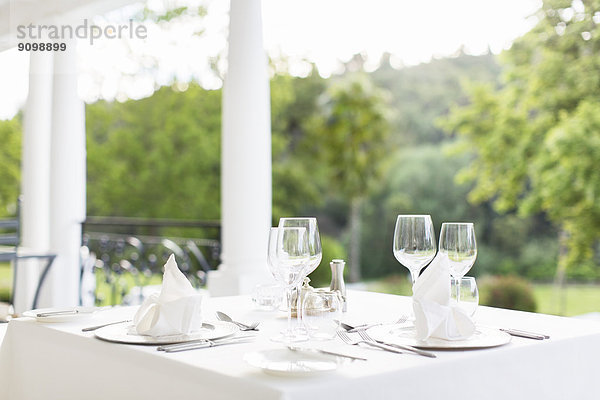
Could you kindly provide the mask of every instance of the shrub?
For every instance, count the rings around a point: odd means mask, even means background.
[[[10,293],[9,288],[5,287],[0,287],[0,302],[9,302],[10,298]]]
[[[525,243],[521,251],[521,255],[519,258],[519,262],[522,268],[520,272],[523,276],[536,281],[552,281],[556,272],[558,255],[558,244],[556,238],[544,238],[540,239],[533,239]]]
[[[526,280],[515,276],[495,276],[481,279],[479,284],[480,300],[480,304],[490,306],[525,311],[535,312],[537,307],[531,286]]]
[[[410,276],[407,269],[405,274],[401,274],[390,275],[384,278],[374,281],[369,282],[367,287],[369,291],[393,294],[405,296],[412,296],[412,284],[410,280]]]

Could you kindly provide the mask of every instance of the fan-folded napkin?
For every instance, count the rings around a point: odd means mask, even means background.
[[[144,300],[134,317],[134,322],[137,333],[156,337],[160,336],[180,334],[187,334],[200,329],[202,325],[201,303],[203,295],[197,293],[188,280],[179,269],[173,255],[171,255],[164,267],[163,281],[160,293],[154,293]]]
[[[413,285],[413,307],[415,315],[415,324],[418,340],[425,340],[431,337],[449,340],[457,340],[466,339],[475,332],[475,324],[467,314],[455,304],[450,303],[450,277],[448,259],[439,253]]]

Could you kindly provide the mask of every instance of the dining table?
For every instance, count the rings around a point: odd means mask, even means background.
[[[265,311],[256,308],[250,296],[206,297],[202,304],[202,317],[207,324],[216,321],[215,312],[221,311],[240,321],[259,322],[258,331],[239,332],[235,335],[250,335],[247,339],[234,344],[170,353],[158,351],[156,345],[129,344],[99,339],[96,331],[82,332],[84,327],[131,319],[137,310],[136,306],[119,306],[104,308],[88,315],[59,322],[45,322],[33,317],[16,318],[6,324],[0,352],[0,399],[20,400],[117,399],[242,399],[276,400],[389,399],[503,399],[600,399],[600,390],[597,381],[600,352],[600,323],[595,321],[479,306],[474,317],[476,326],[494,330],[506,328],[542,333],[550,338],[542,340],[511,336],[509,341],[500,345],[470,348],[432,348],[435,358],[425,357],[409,351],[399,353],[386,351],[362,344],[351,346],[340,339],[300,342],[297,346],[340,353],[365,360],[341,359],[333,369],[303,374],[290,371],[275,371],[249,362],[249,355],[291,351],[285,346],[270,339],[286,326],[286,313],[280,310]],[[356,290],[347,290],[347,309],[341,321],[350,324],[394,322],[402,315],[412,315],[412,301],[410,297]]]

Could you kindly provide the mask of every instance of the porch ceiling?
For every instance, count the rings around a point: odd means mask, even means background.
[[[129,4],[140,2],[136,0],[51,0],[0,0],[0,51],[6,50],[12,47],[16,46],[16,27],[20,25],[27,25],[31,23],[38,24],[64,24],[107,12]]]

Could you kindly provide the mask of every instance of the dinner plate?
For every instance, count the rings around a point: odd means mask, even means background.
[[[201,329],[190,334],[181,334],[161,336],[156,337],[138,334],[135,330],[135,325],[131,324],[125,325],[123,324],[106,326],[95,331],[95,336],[100,339],[111,342],[127,344],[150,345],[159,345],[175,343],[180,343],[197,340],[205,339],[209,340],[223,338],[235,334],[239,329],[235,324],[222,321],[211,321],[208,323],[204,323]]]
[[[416,339],[416,328],[412,326],[401,327],[386,325],[372,327],[367,331],[372,338],[393,344],[406,345],[426,349],[445,349],[449,350],[456,349],[474,349],[494,347],[503,345],[508,343],[512,340],[510,335],[497,329],[477,326],[475,333],[470,337],[466,339],[453,341],[435,338],[430,338],[424,341]]]
[[[23,312],[22,316],[34,318],[40,322],[47,322],[49,323],[66,322],[84,320],[92,317],[99,308],[93,307],[74,307],[69,309],[61,308],[44,308],[31,310]],[[63,311],[75,311],[76,309],[77,313],[67,314],[61,314],[45,316],[38,316],[38,314],[49,313]]]
[[[338,357],[317,353],[298,351],[293,351],[286,348],[282,349],[272,349],[248,353],[244,355],[244,360],[251,365],[260,368],[265,372],[269,374],[285,376],[308,376],[330,372],[336,370],[342,362]]]

